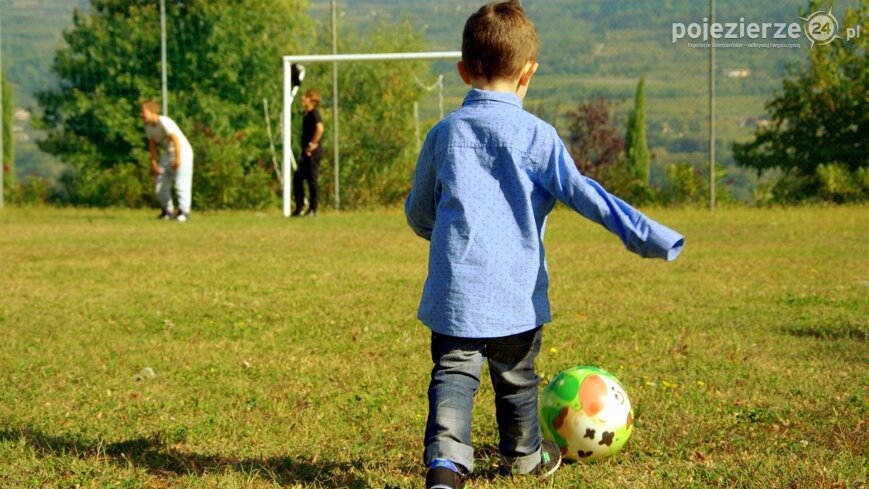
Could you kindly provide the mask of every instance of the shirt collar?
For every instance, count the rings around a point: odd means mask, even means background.
[[[489,91],[473,88],[464,99],[463,106],[469,105],[484,101],[492,101],[501,102],[515,106],[521,109],[523,105],[521,99],[516,94],[503,92]]]

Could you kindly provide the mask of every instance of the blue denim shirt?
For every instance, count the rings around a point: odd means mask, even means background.
[[[558,200],[617,235],[628,249],[644,257],[675,259],[683,247],[683,236],[649,218],[602,188],[597,182],[580,174],[554,127],[525,111],[517,95],[472,89],[461,108],[441,121],[429,133],[418,158],[412,189],[405,206],[407,222],[418,235],[430,241],[428,272],[417,317],[436,333],[469,338],[501,337],[528,331],[551,320],[548,292],[549,281],[543,243],[546,218]]]

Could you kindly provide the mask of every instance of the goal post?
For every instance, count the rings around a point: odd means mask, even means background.
[[[327,62],[333,63],[342,62],[387,61],[416,60],[457,60],[461,58],[461,51],[444,51],[438,52],[381,53],[361,54],[298,55],[283,56],[283,102],[282,135],[283,150],[282,155],[283,211],[284,217],[289,217],[291,213],[292,185],[292,176],[291,161],[293,157],[292,148],[292,135],[291,110],[294,99],[292,76],[292,65],[297,64]],[[336,179],[338,177],[339,163],[336,159],[334,163]],[[340,187],[336,181],[336,194]]]

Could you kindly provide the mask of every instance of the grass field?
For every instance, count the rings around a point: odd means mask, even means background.
[[[326,214],[314,220],[283,220],[275,214],[232,213],[198,214],[187,225],[154,221],[153,212],[6,208],[0,216],[0,487],[420,487],[424,471],[420,466],[429,361],[427,330],[414,319],[426,267],[427,245],[407,228],[399,211]],[[566,366],[597,364],[620,377],[636,408],[636,430],[622,455],[596,465],[568,465],[545,487],[866,487],[869,438],[869,207],[752,210],[649,210],[650,215],[687,235],[685,253],[674,263],[643,260],[627,253],[612,235],[562,209],[551,216],[547,239],[554,321],[546,327],[538,368],[546,381]],[[536,479],[495,479],[491,453],[497,442],[491,386],[481,388],[474,413],[475,446],[479,447],[478,475],[470,482],[476,488],[540,487]]]

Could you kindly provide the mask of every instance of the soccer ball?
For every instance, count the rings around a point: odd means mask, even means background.
[[[555,442],[561,449],[563,457],[575,461],[594,461],[614,455],[620,451],[632,434],[633,424],[633,412],[627,394],[616,378],[602,369],[588,366],[580,366],[568,369],[558,374],[544,390],[540,405],[539,418],[542,432],[545,439]]]

